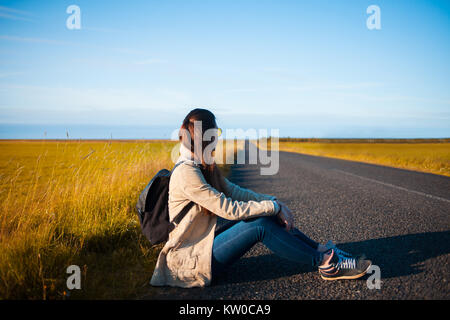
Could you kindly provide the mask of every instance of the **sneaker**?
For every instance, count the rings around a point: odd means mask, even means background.
[[[362,259],[361,258],[357,259],[338,255],[336,252],[332,251],[333,254],[330,262],[329,266],[325,267],[319,267],[319,272],[323,280],[355,279],[360,278],[366,274],[369,268],[372,264],[370,260]]]

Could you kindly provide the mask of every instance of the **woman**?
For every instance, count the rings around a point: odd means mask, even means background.
[[[326,280],[353,279],[363,276],[371,265],[369,260],[354,257],[338,248],[330,241],[325,245],[317,243],[306,236],[293,226],[293,216],[288,207],[274,196],[258,193],[238,186],[222,176],[214,161],[213,153],[218,137],[218,128],[213,113],[204,109],[194,109],[186,116],[180,129],[180,157],[172,173],[169,186],[169,215],[171,220],[191,201],[195,203],[181,221],[170,234],[168,240],[159,255],[151,281],[151,285],[160,286],[165,285],[183,287],[207,286],[211,284],[211,280],[246,253],[256,242],[261,242],[276,254],[289,260],[318,267],[321,277]],[[223,231],[216,232],[217,216],[238,222]]]

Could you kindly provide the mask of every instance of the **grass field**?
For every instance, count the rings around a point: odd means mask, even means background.
[[[302,153],[312,155],[336,158],[388,166],[442,175],[450,176],[450,143],[449,139],[437,140],[439,139],[391,140],[384,139],[376,140],[332,140],[310,139],[280,139],[279,146],[280,151],[286,151]]]
[[[171,152],[176,142],[160,141],[0,141],[0,299],[64,299],[69,298],[95,299],[136,298],[144,289],[148,293],[150,280],[161,245],[152,247],[142,235],[135,210],[135,206],[138,196],[153,175],[162,168],[172,168]],[[71,265],[78,265],[82,271],[81,290],[68,290],[66,286],[67,277],[66,268]]]

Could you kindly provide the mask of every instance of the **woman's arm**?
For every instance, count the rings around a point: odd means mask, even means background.
[[[207,183],[199,168],[182,164],[180,168],[180,175],[182,179],[180,182],[183,192],[187,198],[203,207],[221,217],[230,220],[243,220],[251,217],[276,215],[279,210],[279,205],[274,201],[268,199],[241,201],[235,200],[231,197],[227,197],[224,193],[220,192]],[[238,194],[245,194],[243,190]]]
[[[270,200],[276,201],[278,199],[274,196],[260,193],[257,193],[252,190],[245,188],[239,186],[231,182],[226,178],[225,177],[225,181],[227,188],[228,195],[233,199],[241,201],[246,201],[253,200],[255,201]]]

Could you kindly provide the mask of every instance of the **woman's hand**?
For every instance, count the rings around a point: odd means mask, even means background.
[[[291,211],[285,204],[278,200],[277,201],[278,205],[280,206],[280,210],[277,216],[281,224],[286,225],[286,230],[289,231],[294,227],[294,221],[293,216]]]

